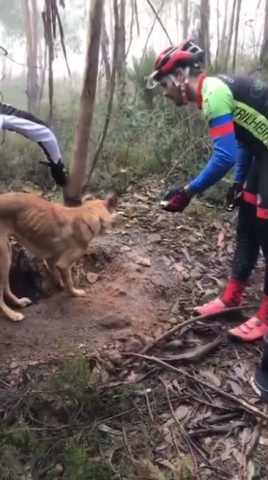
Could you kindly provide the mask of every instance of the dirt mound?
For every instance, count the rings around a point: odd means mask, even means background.
[[[11,286],[18,296],[28,296],[33,300],[33,304],[25,310],[25,321],[17,325],[1,317],[0,323],[1,345],[1,361],[7,361],[16,359],[25,360],[54,356],[66,351],[81,349],[87,352],[104,351],[111,347],[119,351],[123,348],[139,350],[146,341],[146,336],[159,329],[159,322],[163,321],[163,313],[168,320],[170,307],[166,299],[176,295],[178,283],[175,273],[169,272],[165,263],[160,267],[161,261],[152,261],[145,248],[138,247],[132,248],[114,242],[110,243],[106,242],[93,244],[88,255],[84,257],[83,262],[76,268],[75,277],[88,292],[88,298],[71,298],[63,292],[52,292],[51,282],[48,282],[48,273],[35,262],[30,262],[20,248],[15,250],[16,261],[11,272]]]

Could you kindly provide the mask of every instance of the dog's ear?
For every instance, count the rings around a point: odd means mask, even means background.
[[[105,204],[110,213],[116,210],[118,202],[118,197],[116,193],[111,193],[106,197],[105,202]]]

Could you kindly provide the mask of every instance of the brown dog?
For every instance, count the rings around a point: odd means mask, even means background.
[[[0,308],[11,321],[20,321],[24,319],[24,315],[9,308],[4,301],[4,295],[18,307],[24,307],[30,304],[31,300],[27,298],[18,298],[11,292],[9,282],[9,272],[11,264],[11,246],[8,238],[12,236],[32,254],[44,261],[55,282],[62,287],[66,288],[71,295],[78,297],[86,295],[85,291],[74,288],[71,271],[72,266],[86,253],[89,243],[95,236],[103,234],[112,226],[116,216],[117,198],[115,194],[109,195],[105,200],[95,199],[89,196],[84,198],[81,206],[70,208],[66,207],[59,203],[53,203],[33,193],[10,192],[0,195]]]

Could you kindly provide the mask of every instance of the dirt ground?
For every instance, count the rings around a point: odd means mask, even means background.
[[[161,332],[186,318],[194,305],[218,294],[229,272],[233,232],[230,224],[217,223],[215,215],[205,223],[203,218],[200,224],[195,224],[200,214],[198,204],[192,208],[192,212],[181,216],[161,213],[154,203],[154,194],[133,196],[131,203],[127,197],[122,200],[121,207],[125,214],[122,227],[107,237],[95,240],[91,245],[80,272],[80,284],[89,293],[87,298],[71,298],[62,292],[55,292],[52,296],[35,302],[24,311],[26,318],[22,323],[13,323],[1,317],[0,324],[0,354],[1,362],[24,362],[53,357],[65,352],[80,350],[93,353],[101,353],[107,349],[137,351],[151,338],[158,336]],[[21,294],[28,294],[27,285],[21,285]],[[252,294],[258,297],[258,288]]]
[[[165,262],[161,256],[155,256],[150,267],[142,265],[151,258],[147,249],[140,246],[130,248],[120,240],[121,235],[115,233],[112,237],[93,244],[89,255],[85,258],[83,270],[80,274],[80,284],[89,293],[87,298],[70,298],[63,292],[56,293],[50,298],[39,300],[25,310],[25,320],[20,323],[13,323],[1,318],[0,328],[1,342],[1,361],[20,361],[43,358],[78,349],[91,353],[104,350],[119,342],[128,343],[130,349],[139,347],[143,335],[149,335],[159,329],[164,320],[169,327],[170,307],[167,298],[175,297],[179,284],[176,274]],[[95,274],[89,280],[95,283],[88,283],[86,276],[91,273]]]
[[[235,218],[233,214],[228,216],[195,199],[184,215],[164,214],[157,206],[157,190],[147,186],[138,193],[130,193],[122,198],[120,207],[124,214],[124,220],[120,228],[107,237],[98,239],[92,244],[80,270],[80,283],[88,291],[88,297],[75,299],[67,297],[63,292],[55,293],[51,298],[41,299],[25,309],[25,321],[16,324],[0,318],[0,350],[1,364],[16,370],[21,365],[32,365],[40,361],[57,358],[63,353],[73,355],[76,351],[99,357],[107,356],[118,363],[124,361],[128,352],[140,352],[144,347],[167,331],[191,317],[194,306],[215,297],[222,289],[228,277],[233,250]],[[212,393],[196,382],[188,384],[183,373],[171,376],[156,377],[156,381],[168,382],[172,391],[187,392],[176,396],[177,418],[191,439],[198,437],[197,443],[189,446],[190,451],[197,451],[199,466],[205,458],[210,458],[210,473],[204,476],[186,478],[223,478],[235,480],[239,479],[268,478],[265,453],[268,443],[268,430],[257,415],[239,405],[233,406],[220,392]],[[230,325],[241,323],[242,316],[239,312],[229,317],[217,318],[202,325],[197,324],[187,329],[185,334],[160,343],[152,352],[155,357],[169,360],[175,366],[191,359],[190,352],[220,338],[218,344],[198,361],[194,359],[186,371],[198,379],[202,378],[236,398],[245,400],[252,406],[265,414],[266,408],[258,399],[249,385],[249,381],[261,352],[261,342],[251,345],[238,345],[230,343],[224,334]],[[250,315],[258,305],[261,295],[263,269],[261,260],[248,287],[245,302],[253,307],[244,311],[244,315]],[[237,473],[245,470],[246,451],[253,450],[255,436],[259,442],[255,459],[259,476],[244,477]],[[216,418],[215,423],[223,422],[227,421],[216,428],[217,441],[214,445],[212,418]],[[227,422],[228,416],[239,419],[237,428]],[[186,356],[174,362],[170,357],[186,351]],[[213,414],[219,410],[223,420]],[[162,412],[163,419],[168,423],[167,414]],[[197,426],[199,434],[195,434],[192,429]],[[162,451],[158,444],[156,456]]]

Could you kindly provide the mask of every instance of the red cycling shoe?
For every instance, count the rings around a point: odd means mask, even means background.
[[[194,310],[198,315],[206,315],[216,313],[220,313],[220,312],[229,308],[235,307],[240,305],[246,285],[247,284],[239,282],[231,277],[228,283],[222,296],[215,299],[201,306],[195,307]]]
[[[228,307],[224,304],[220,298],[217,298],[201,306],[195,307],[194,310],[198,315],[206,315],[220,312],[227,309]]]
[[[251,318],[244,323],[239,326],[229,330],[228,335],[233,338],[244,342],[251,341],[255,341],[261,339],[266,331],[268,330],[268,296],[264,295],[261,305],[256,315]]]

